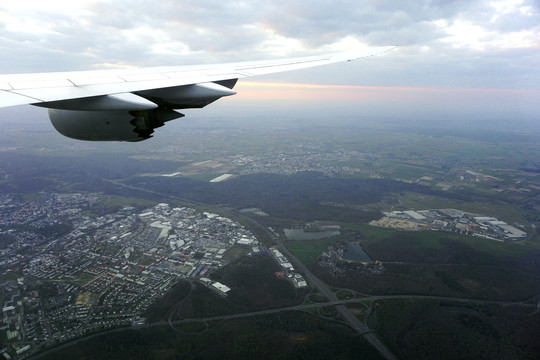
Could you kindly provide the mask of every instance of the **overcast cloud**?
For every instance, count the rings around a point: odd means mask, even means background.
[[[298,56],[353,49],[364,46],[400,45],[398,50],[380,57],[318,69],[263,77],[262,81],[283,81],[324,84],[466,89],[504,89],[514,91],[510,98],[525,94],[527,99],[540,100],[540,73],[537,69],[540,62],[540,8],[536,0],[480,1],[460,0],[375,1],[311,0],[238,1],[118,0],[54,0],[42,1],[20,0],[0,0],[0,72],[7,73],[82,70],[130,66],[159,66],[264,59],[288,56]],[[536,106],[521,98],[518,103],[534,113]]]

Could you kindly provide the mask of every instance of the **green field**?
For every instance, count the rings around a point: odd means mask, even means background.
[[[187,176],[195,180],[205,181],[209,181],[223,174],[219,173],[211,172],[202,172],[196,174],[190,175]]]
[[[250,249],[244,246],[234,246],[227,250],[227,251],[223,256],[223,260],[227,260],[230,261],[235,260],[240,257],[248,253]]]
[[[104,195],[102,201],[97,205],[100,207],[112,207],[112,208],[124,206],[131,206],[139,208],[146,207],[150,207],[154,206],[157,202],[136,197],[129,197],[114,195]]]
[[[367,225],[344,224],[342,228],[345,231],[359,231],[364,239],[370,244],[375,244],[384,240],[384,243],[389,246],[388,252],[392,249],[391,239],[402,238],[412,239],[409,245],[413,249],[423,249],[422,251],[429,249],[443,251],[448,241],[454,241],[458,245],[473,249],[477,251],[498,255],[517,257],[525,255],[535,249],[530,246],[489,240],[465,235],[450,233],[431,231],[402,231]],[[308,240],[298,241],[288,240],[285,244],[290,251],[301,261],[305,264],[314,264],[322,253],[327,249],[330,244],[343,240],[343,236],[336,236],[331,238],[316,240]],[[423,261],[419,257],[418,262]]]
[[[286,246],[299,260],[305,264],[312,264],[316,262],[321,254],[331,244],[342,240],[342,236],[334,236],[334,237],[316,240],[305,240],[299,241],[287,240],[285,243]]]
[[[365,224],[360,225],[350,224],[344,224],[343,229],[360,231],[362,237],[371,242],[377,242],[386,239],[401,237],[415,238],[414,245],[418,247],[435,248],[441,248],[441,241],[446,240],[453,240],[475,250],[495,254],[510,256],[523,256],[535,249],[531,246],[506,242],[495,241],[476,237],[459,234],[433,231],[404,231],[373,226]]]

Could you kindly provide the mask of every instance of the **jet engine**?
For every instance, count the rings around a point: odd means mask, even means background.
[[[134,93],[124,93],[91,97],[87,97],[39,103],[35,105],[48,108],[49,117],[56,130],[63,135],[74,139],[94,141],[125,141],[132,142],[145,140],[151,137],[154,129],[163,126],[165,122],[185,116],[172,109],[195,108],[201,108],[224,96],[229,96],[237,93],[231,88],[236,84],[236,79],[141,91]]]
[[[163,126],[165,122],[185,116],[173,110],[156,108],[156,109],[140,111],[91,111],[48,109],[49,117],[55,129],[63,135],[74,139],[94,141],[122,141],[133,142],[145,140],[151,137],[154,129]]]

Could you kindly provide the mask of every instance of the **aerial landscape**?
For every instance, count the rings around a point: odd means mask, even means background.
[[[48,4],[25,0],[0,7],[0,64],[3,74],[96,70],[60,78],[40,74],[0,76],[0,359],[538,359],[540,355],[540,117],[540,74],[537,70],[540,7],[528,0],[401,4],[336,2],[260,4],[256,2],[181,4],[166,0],[158,7],[144,0],[135,4],[94,0],[82,4],[53,0]],[[197,65],[189,68],[170,68],[153,73],[154,66]]]
[[[3,340],[10,355],[41,354],[39,358],[73,357],[73,351],[95,352],[106,348],[99,358],[166,357],[178,353],[191,357],[246,356],[263,350],[266,356],[290,357],[308,351],[323,357],[323,349],[347,358],[361,353],[370,359],[382,356],[352,330],[361,325],[363,333],[374,333],[397,358],[442,357],[458,342],[464,354],[533,358],[537,353],[540,251],[537,164],[540,153],[539,132],[518,133],[502,130],[467,129],[444,136],[444,128],[413,130],[399,129],[400,124],[371,125],[367,122],[297,125],[284,131],[278,118],[273,126],[263,128],[233,120],[223,123],[210,118],[183,124],[140,150],[134,145],[76,142],[56,135],[46,122],[26,120],[3,134],[1,201]],[[431,142],[440,144],[424,156],[417,148]],[[339,307],[344,307],[360,324],[352,325]],[[37,132],[28,135],[27,124],[36,125]],[[230,349],[227,343],[250,343]],[[259,335],[248,339],[245,330]]]

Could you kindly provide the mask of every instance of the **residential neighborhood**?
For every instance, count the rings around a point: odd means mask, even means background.
[[[0,236],[7,240],[7,246],[0,249],[1,289],[2,308],[0,330],[4,345],[0,352],[6,359],[13,355],[22,358],[49,345],[75,338],[90,332],[118,326],[139,326],[145,323],[144,312],[154,302],[170,290],[181,278],[198,279],[205,285],[224,296],[230,289],[227,285],[208,279],[210,273],[229,263],[225,256],[232,247],[243,247],[243,253],[258,255],[268,252],[246,228],[233,220],[215,214],[184,207],[174,207],[164,202],[138,212],[134,207],[124,206],[117,211],[94,217],[88,210],[102,200],[99,194],[44,194],[38,199],[26,201],[10,195],[0,197]],[[306,286],[300,275],[291,274],[290,278],[296,286]]]

